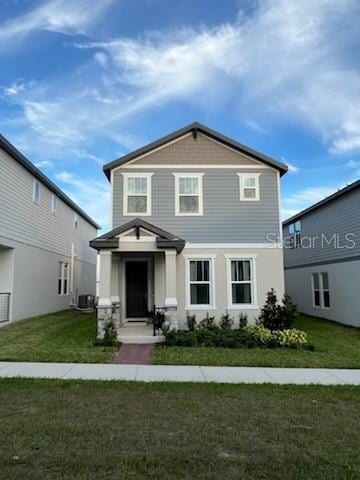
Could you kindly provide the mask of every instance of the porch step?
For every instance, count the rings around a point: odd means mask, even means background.
[[[135,324],[128,322],[123,325],[120,329],[118,335],[118,340],[125,344],[149,344],[160,343],[165,340],[164,336],[153,336],[153,326],[145,324]]]
[[[165,338],[164,336],[128,336],[118,335],[118,339],[121,343],[126,344],[151,344],[160,343],[164,342]]]

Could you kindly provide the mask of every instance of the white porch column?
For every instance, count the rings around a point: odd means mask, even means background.
[[[109,250],[101,250],[97,258],[100,262],[99,269],[99,296],[97,310],[97,337],[101,340],[104,336],[104,327],[108,321],[112,320],[112,310],[111,289],[112,267],[112,252]]]
[[[170,328],[178,329],[177,312],[177,287],[176,283],[177,271],[176,266],[177,254],[176,250],[170,249],[165,251],[165,306],[166,312],[165,314],[166,320],[170,326]]]
[[[99,288],[99,305],[104,305],[104,306],[112,304],[111,299],[111,289],[112,267],[112,252],[109,250],[101,250],[99,255],[100,263]]]

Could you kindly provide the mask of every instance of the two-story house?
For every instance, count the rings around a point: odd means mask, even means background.
[[[298,305],[300,310],[304,313],[355,326],[360,326],[360,300],[359,289],[360,267],[360,179],[283,222],[284,249],[285,267],[285,283],[287,293],[291,295]]]
[[[246,313],[251,322],[257,316],[269,290],[273,287],[281,298],[284,290],[283,269],[283,254],[279,239],[281,233],[279,179],[287,170],[286,166],[227,137],[198,123],[193,123],[104,166],[104,171],[111,184],[112,198],[112,230],[91,242],[92,246],[98,250],[100,259],[99,286],[99,337],[105,320],[111,316],[111,307],[114,302],[121,303],[121,323],[145,320],[153,306],[165,308],[167,318],[174,327],[183,328],[186,324],[186,314],[195,314],[199,321],[208,313],[218,319],[228,311],[236,321],[240,312]]]
[[[89,246],[89,240],[96,235],[98,225],[6,139],[0,135],[0,323],[7,322],[68,308],[70,304],[76,302],[78,294],[95,294],[96,270],[96,253]]]

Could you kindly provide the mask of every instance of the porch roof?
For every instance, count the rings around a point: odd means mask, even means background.
[[[136,237],[140,239],[140,229],[143,229],[156,236],[156,243],[158,248],[175,248],[178,253],[182,251],[185,245],[185,241],[179,237],[139,218],[134,219],[98,237],[90,242],[90,246],[96,250],[107,249],[114,249],[119,247],[119,240],[118,236],[132,229],[134,229],[136,233]]]

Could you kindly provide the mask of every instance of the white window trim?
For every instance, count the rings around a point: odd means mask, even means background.
[[[123,216],[152,216],[152,187],[151,178],[154,173],[138,173],[136,172],[132,173],[128,172],[124,173],[123,171]],[[147,199],[147,208],[146,212],[128,212],[128,178],[147,178],[147,191],[146,195]]]
[[[51,201],[51,213],[54,215],[56,215],[57,212],[59,207],[59,201],[58,197],[54,194],[52,194]]]
[[[239,180],[240,201],[259,201],[260,199],[260,185],[259,178],[261,174],[262,173],[237,173]],[[245,186],[244,185],[244,180],[247,178],[255,178],[255,197],[253,198],[246,198],[244,192]],[[246,187],[247,188],[252,188],[250,187]]]
[[[175,178],[175,216],[203,216],[203,179],[204,173],[189,173],[177,172],[173,174]],[[199,182],[199,191],[198,195],[199,199],[199,212],[193,213],[186,213],[180,212],[180,205],[179,182],[179,178],[197,178]]]
[[[61,283],[61,290],[60,294],[58,291],[58,296],[65,296],[70,294],[71,293],[70,288],[70,264],[67,262],[63,262],[61,261],[61,271],[61,275],[62,276],[58,277],[58,282],[60,279]],[[67,265],[67,275],[68,273],[67,280],[67,287],[65,292],[65,265]]]
[[[257,292],[256,269],[256,262],[257,254],[236,255],[238,254],[224,254],[226,259],[227,281],[227,310],[245,310],[258,309]],[[251,278],[251,290],[252,304],[232,304],[232,292],[231,269],[231,260],[250,260]]]
[[[330,288],[324,289],[323,284],[323,274],[326,273],[328,274],[328,278],[329,288],[330,286],[329,276],[328,272],[311,272],[312,297],[312,302],[313,308],[317,309],[321,309],[330,310],[331,308],[331,301]],[[314,275],[317,274],[319,279],[319,289],[315,289],[319,291],[320,305],[316,305],[315,302],[315,290]],[[328,307],[324,305],[324,291],[328,291],[329,293],[330,302],[330,306]]]
[[[204,255],[196,254],[184,254],[185,262],[185,310],[200,310],[205,311],[216,310],[216,302],[215,291],[216,293],[215,282],[216,277],[215,274],[215,262],[216,254],[208,254]],[[197,305],[192,305],[190,302],[191,298],[190,291],[190,260],[206,260],[210,262],[209,276],[210,280],[210,304]]]
[[[33,202],[38,205],[40,205],[41,197],[41,185],[39,181],[38,180],[34,180],[33,185]],[[36,188],[37,184],[39,187],[39,197],[37,200],[36,195]]]

